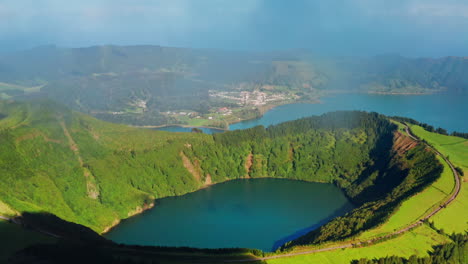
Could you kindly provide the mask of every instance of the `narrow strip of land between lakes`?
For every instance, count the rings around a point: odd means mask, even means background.
[[[450,198],[428,214],[424,217],[410,225],[404,228],[395,231],[389,234],[376,238],[365,241],[344,244],[331,247],[295,252],[288,253],[254,259],[226,260],[225,262],[231,263],[234,262],[249,262],[260,261],[283,258],[316,253],[336,250],[339,249],[350,248],[358,246],[365,244],[370,246],[377,243],[388,239],[394,236],[402,234],[411,230],[422,224],[431,217],[435,215],[453,201],[457,197],[459,193],[461,188],[461,184],[460,179],[458,173],[452,163],[443,155],[437,150],[433,147],[424,141],[419,140],[416,136],[412,134],[410,129],[407,124],[403,123],[406,132],[409,137],[416,141],[421,142],[428,147],[438,155],[443,158],[445,162],[449,165],[452,171],[455,178],[455,187]]]

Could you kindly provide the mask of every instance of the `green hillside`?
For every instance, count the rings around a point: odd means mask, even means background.
[[[211,135],[192,133],[173,133],[135,128],[104,122],[48,101],[39,101],[31,103],[21,103],[10,101],[0,101],[0,202],[0,215],[50,213],[70,222],[89,227],[100,234],[120,221],[153,206],[155,199],[192,192],[207,185],[232,179],[270,177],[333,183],[341,188],[357,208],[302,237],[286,245],[284,249],[302,245],[329,243],[354,237],[366,230],[385,222],[404,200],[424,189],[440,177],[443,168],[431,152],[425,151],[423,145],[414,144],[398,131],[397,127],[384,116],[375,113],[355,112],[335,112],[288,122],[267,128],[260,127]],[[28,218],[31,225],[43,218]],[[41,230],[51,228],[42,224]]]
[[[286,123],[266,129],[262,127],[214,135],[175,133],[138,129],[103,122],[46,101],[27,104],[3,101],[0,106],[3,117],[0,121],[1,133],[2,184],[13,187],[1,189],[1,200],[15,210],[21,212],[51,212],[66,220],[82,224],[100,232],[116,222],[152,205],[154,199],[191,192],[206,184],[244,177],[276,177],[335,183],[341,187],[359,204],[382,195],[401,183],[404,177],[390,178],[384,170],[392,159],[391,154],[394,127],[382,116],[357,112],[338,112]],[[379,179],[387,184],[376,187],[371,183]],[[392,168],[396,172],[400,170],[396,161]],[[374,158],[373,151],[385,154]]]
[[[184,135],[135,129],[130,127],[106,123],[82,114],[76,113],[48,101],[29,104],[2,102],[0,108],[4,118],[0,120],[1,134],[0,168],[2,177],[1,200],[19,212],[51,212],[66,220],[82,224],[100,232],[120,219],[128,217],[153,203],[154,198],[183,194],[197,189],[201,186],[182,165],[178,152],[183,145],[181,140],[209,140],[203,135]],[[146,157],[137,158],[138,154]]]

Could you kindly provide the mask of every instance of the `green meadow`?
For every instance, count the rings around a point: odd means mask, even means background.
[[[429,132],[425,130],[419,126],[411,125],[411,129],[415,135],[419,137],[424,139],[433,146],[439,151],[446,156],[450,158],[448,159],[457,166],[461,167],[465,172],[466,176],[468,173],[468,139],[460,138],[461,137],[448,136]]]
[[[384,235],[409,225],[417,221],[445,201],[452,191],[455,184],[452,172],[449,166],[438,156],[439,161],[444,165],[444,170],[440,178],[433,184],[421,192],[415,195],[404,202],[402,204],[398,210],[393,214],[387,222],[376,228],[363,233],[359,238],[360,240],[364,240]]]
[[[456,200],[451,203],[448,207],[443,210],[432,219],[434,222],[436,228],[443,229],[447,233],[468,231],[468,139],[437,134],[428,132],[421,127],[412,125],[411,129],[413,133],[422,138],[432,145],[444,155],[449,157],[450,160],[454,165],[463,169],[465,175],[462,179],[462,184],[460,192]]]
[[[423,225],[409,232],[402,236],[377,244],[368,247],[343,249],[327,252],[323,252],[280,259],[268,260],[267,263],[274,264],[300,264],[304,263],[323,264],[348,263],[355,259],[366,258],[375,258],[396,255],[404,257],[408,257],[412,255],[427,256],[427,252],[431,250],[434,244],[448,243],[450,240],[444,236],[438,234],[427,226]]]

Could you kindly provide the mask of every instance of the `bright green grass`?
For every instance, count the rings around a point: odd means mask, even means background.
[[[450,204],[443,210],[431,219],[433,220],[436,228],[443,229],[447,233],[451,233],[455,232],[458,233],[468,231],[468,184],[465,182],[462,186],[461,191],[455,201]]]
[[[12,216],[17,215],[17,213],[7,205],[1,201],[0,202],[0,215],[5,216]]]
[[[394,255],[405,257],[408,257],[412,255],[427,256],[427,252],[432,250],[432,245],[450,242],[450,240],[444,236],[438,234],[427,226],[423,225],[409,232],[404,235],[391,240],[367,247],[359,248],[353,248],[312,254],[272,260],[267,261],[267,263],[276,264],[290,264],[310,263],[319,264],[350,263],[354,259],[367,258],[371,259]]]
[[[462,138],[442,135],[425,131],[424,129],[418,126],[411,126],[413,133],[429,142],[431,144],[444,155],[449,156],[450,161],[456,166],[460,167],[465,171],[465,176],[462,181],[462,185],[460,193],[458,197],[442,211],[432,218],[436,227],[444,229],[444,231],[449,233],[454,232],[461,232],[468,231],[468,149],[468,140]]]
[[[401,123],[397,121],[390,119],[390,121],[394,124],[398,126],[398,130],[401,132],[405,133],[405,126]]]
[[[2,220],[0,220],[0,263],[5,263],[9,256],[22,249],[31,245],[39,243],[54,243],[55,239],[38,233],[33,231],[26,230],[15,224],[12,224]]]
[[[429,132],[418,126],[412,125],[411,129],[415,135],[419,137],[424,139],[432,145],[439,151],[445,155],[449,157],[450,161],[454,163],[457,166],[461,167],[468,174],[468,139],[464,139],[459,137],[447,136]]]
[[[420,193],[403,202],[401,206],[390,218],[386,223],[376,228],[363,233],[359,238],[362,239],[368,239],[376,236],[380,236],[389,233],[413,223],[420,219],[432,209],[438,206],[450,196],[455,184],[452,172],[449,166],[439,157],[436,158],[444,165],[444,170],[440,178],[433,184]]]
[[[204,126],[210,121],[207,119],[199,119],[193,118],[195,119],[189,119],[188,121],[188,125],[193,126]]]

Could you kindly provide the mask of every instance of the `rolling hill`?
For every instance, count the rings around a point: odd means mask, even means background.
[[[387,93],[429,93],[438,92],[463,93],[467,91],[468,80],[464,73],[468,67],[468,59],[459,57],[449,57],[436,59],[428,58],[415,59],[389,55],[364,58],[317,57],[308,52],[296,51],[260,53],[162,47],[158,46],[97,46],[85,48],[60,48],[52,46],[45,46],[0,57],[0,98],[47,97],[77,110],[108,121],[138,125],[160,125],[184,122],[166,112],[193,112],[201,115],[215,112],[220,107],[244,107],[232,101],[213,97],[211,91],[244,92],[249,91],[259,91],[291,99],[275,102],[281,104],[296,101],[312,101],[329,91]],[[253,111],[249,104],[245,111]]]

